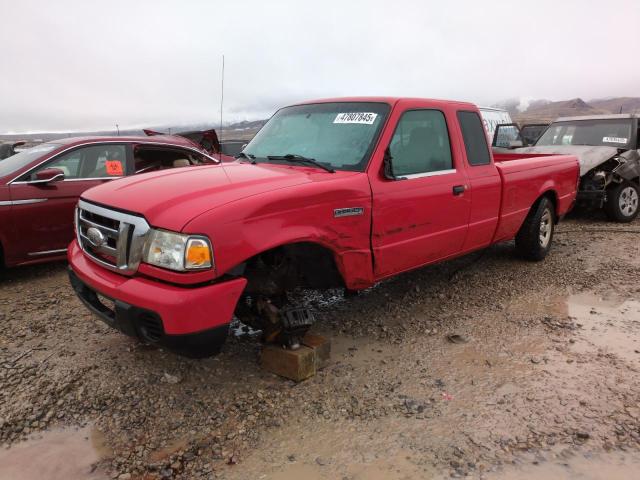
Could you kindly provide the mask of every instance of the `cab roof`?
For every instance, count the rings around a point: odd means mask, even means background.
[[[293,104],[292,106],[297,105],[304,105],[320,103],[347,103],[351,102],[355,103],[359,102],[386,103],[392,106],[401,100],[416,101],[423,101],[435,104],[458,105],[466,108],[470,107],[477,108],[476,105],[469,102],[415,97],[401,97],[379,96],[364,96],[360,97],[346,97],[326,98],[311,100]]]

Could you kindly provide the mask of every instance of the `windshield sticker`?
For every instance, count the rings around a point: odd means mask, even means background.
[[[613,143],[626,144],[628,140],[627,138],[619,137],[603,137],[603,142],[608,143]]]
[[[378,113],[366,112],[354,112],[352,113],[346,112],[344,113],[339,113],[336,117],[333,122],[335,124],[364,124],[369,125],[373,124],[377,117]]]
[[[123,168],[121,160],[108,160],[105,162],[106,174],[113,176],[123,176]]]

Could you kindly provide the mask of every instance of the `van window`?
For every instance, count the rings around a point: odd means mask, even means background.
[[[490,156],[487,143],[486,135],[480,117],[476,112],[468,111],[458,111],[457,114],[461,128],[465,146],[468,163],[473,166],[482,165],[486,165],[490,163]]]
[[[448,132],[445,118],[442,112],[437,110],[412,110],[404,113],[399,121],[389,146],[389,150],[392,157],[394,174],[398,176],[404,176],[448,170],[452,169],[452,158]]]

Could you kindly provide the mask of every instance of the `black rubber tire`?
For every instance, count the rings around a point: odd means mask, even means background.
[[[553,237],[556,220],[555,212],[553,203],[547,198],[543,197],[532,207],[523,224],[517,234],[515,239],[516,251],[521,258],[532,261],[539,261],[545,258],[550,251],[553,241]],[[542,219],[547,211],[550,219],[549,229],[551,229],[550,236],[546,245],[543,245],[540,239]]]
[[[635,212],[630,215],[620,209],[620,197],[622,193],[626,188],[630,187],[634,189],[636,193],[636,198],[640,197],[640,188],[637,183],[628,181],[627,181],[611,186],[607,192],[607,200],[604,206],[605,213],[610,220],[622,223],[629,223],[635,219],[640,211],[640,205],[636,204]]]

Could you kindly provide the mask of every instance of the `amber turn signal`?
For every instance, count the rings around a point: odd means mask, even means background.
[[[190,238],[187,243],[185,254],[185,269],[189,269],[208,268],[213,266],[211,247],[206,239],[202,238]]]

